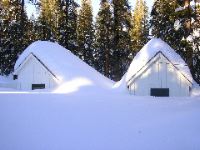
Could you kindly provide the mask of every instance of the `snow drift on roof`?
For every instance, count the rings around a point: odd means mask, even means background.
[[[126,77],[126,81],[127,81],[141,69],[146,63],[160,51],[179,69],[192,83],[193,81],[193,79],[189,69],[187,65],[180,55],[177,54],[174,49],[173,49],[166,43],[160,39],[154,38],[153,38],[139,51],[133,60],[127,72]]]
[[[187,78],[189,80],[192,82],[194,82],[192,76],[188,67],[183,59],[166,43],[160,39],[154,38],[153,38],[139,51],[133,60],[127,72],[123,77],[121,81],[114,85],[116,86],[113,87],[117,88],[124,89],[125,85],[131,78],[133,76],[153,57],[160,51],[179,69]]]
[[[15,65],[14,69],[16,70],[30,54],[34,54],[39,60],[41,60],[48,69],[55,74],[58,79],[63,83],[67,81],[71,81],[75,79],[79,79],[80,82],[85,81],[83,82],[88,83],[94,85],[106,86],[110,86],[114,83],[113,82],[99,73],[91,67],[74,55],[68,50],[56,43],[49,42],[45,41],[37,41],[30,45],[21,55],[18,59]]]

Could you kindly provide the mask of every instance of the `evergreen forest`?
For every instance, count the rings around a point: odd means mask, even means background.
[[[72,52],[75,55],[104,75],[112,80],[117,81],[125,74],[132,60],[139,50],[153,37],[160,38],[169,44],[187,63],[196,82],[200,84],[200,4],[199,0],[154,0],[153,8],[148,8],[146,0],[134,0],[135,6],[131,7],[130,0],[99,0],[100,7],[96,16],[94,16],[92,2],[92,0],[81,0],[80,4],[73,0],[0,0],[0,75],[8,75],[13,72],[15,63],[20,54],[34,41],[41,40],[56,42]],[[38,16],[34,15],[30,16],[27,15],[26,3],[31,3],[36,8]]]

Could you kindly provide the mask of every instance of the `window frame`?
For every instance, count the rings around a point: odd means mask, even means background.
[[[150,96],[159,97],[168,97],[171,95],[169,94],[170,92],[169,88],[151,88],[150,91]]]
[[[47,88],[46,87],[46,85],[42,83],[43,84],[32,84],[32,90],[43,89]]]

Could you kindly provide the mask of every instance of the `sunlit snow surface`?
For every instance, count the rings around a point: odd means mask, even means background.
[[[0,150],[200,150],[200,91],[198,85],[196,88],[192,97],[182,98],[164,98],[138,97],[124,93],[118,92],[117,88],[112,88],[113,82],[107,79],[85,64],[70,53],[64,54],[64,49],[60,47],[61,53],[59,53],[62,61],[67,57],[71,63],[59,61],[53,63],[59,56],[53,56],[56,51],[52,48],[57,45],[50,45],[48,44],[42,48],[44,49],[34,53],[41,59],[58,75],[62,76],[63,82],[59,87],[54,89],[30,91],[19,91],[10,89],[0,88]],[[31,51],[28,51],[19,58],[18,64],[29,55]],[[48,49],[47,45],[51,46],[52,51],[48,53],[51,57],[44,55]],[[60,64],[62,68],[55,66]]]
[[[196,150],[200,149],[200,90],[197,88],[195,92],[195,96],[184,98],[164,98],[138,97],[124,93],[118,92],[116,88],[104,89],[94,85],[91,81],[84,78],[77,78],[65,83],[66,85],[60,86],[55,94],[55,89],[49,90],[24,91],[18,91],[10,89],[0,88],[0,150],[134,150],[132,149],[141,150]],[[67,93],[65,94],[57,94],[63,90]]]
[[[131,150],[135,149],[140,150],[196,150],[200,149],[200,97],[184,98],[162,98],[140,97],[136,97],[129,95],[122,95],[117,93],[97,91],[92,93],[86,92],[82,93],[78,92],[73,92],[69,94],[54,94],[48,93],[22,94],[0,94],[0,149],[3,150]]]

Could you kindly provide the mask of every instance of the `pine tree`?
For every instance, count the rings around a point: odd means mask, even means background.
[[[176,30],[176,28],[174,27],[176,20],[176,13],[175,11],[177,6],[177,2],[173,0],[156,0],[153,6],[153,8],[151,14],[151,18],[150,22],[152,31],[152,35],[155,37],[160,38],[166,42],[172,47],[176,50],[176,52],[180,54],[184,60],[186,60],[185,53],[186,49],[190,49],[190,46],[187,41],[183,38],[182,37],[184,30]]]
[[[26,35],[27,25],[27,16],[24,10],[24,5],[23,1],[17,0],[6,0],[2,2],[2,12],[1,16],[2,20],[2,31],[3,29],[2,36],[3,37],[1,40],[2,45],[1,48],[1,52],[3,57],[3,61],[1,65],[1,74],[5,74],[6,75],[10,74],[13,70],[14,65],[18,57],[18,56],[27,45],[28,44],[26,39],[27,39]]]
[[[16,61],[18,57],[27,46],[28,46],[29,42],[27,35],[28,27],[28,19],[27,15],[25,11],[25,5],[24,0],[13,0],[11,4],[11,9],[13,9],[14,17],[16,17],[12,21],[10,25],[10,37],[12,37],[12,39],[9,44],[11,49],[11,59],[9,60],[10,62],[10,71],[13,71],[13,68]]]
[[[147,43],[149,34],[149,29],[148,12],[148,8],[145,0],[137,0],[136,3],[132,19],[133,25],[131,32],[131,36],[133,43],[133,48],[132,48],[134,52],[136,52],[141,49],[144,45],[145,44]]]
[[[8,35],[8,21],[9,17],[8,14],[9,2],[7,1],[0,1],[0,75],[4,75],[4,73],[6,66],[5,57],[6,59],[5,53],[5,49],[7,43],[8,45],[8,39],[7,41]]]
[[[80,58],[85,61],[85,62],[91,66],[94,66],[94,31],[93,18],[92,11],[91,0],[82,0],[81,7],[80,12],[79,10],[77,29],[78,48],[78,52],[77,52]]]
[[[143,10],[143,13],[144,15],[142,19],[142,36],[141,41],[142,45],[145,45],[149,40],[149,32],[150,28],[149,19],[148,7],[146,2],[147,1],[143,0],[143,8],[142,6]]]
[[[196,2],[200,2],[200,1],[195,0],[197,1],[195,1],[195,6],[194,25],[193,31],[194,39],[193,44],[194,42],[193,57],[193,62],[194,68],[193,66],[194,71],[193,72],[194,78],[199,85],[200,85],[200,66],[199,68],[200,64],[200,4]]]
[[[41,4],[40,0],[29,0],[30,4],[31,4],[36,8],[36,12],[31,15],[29,19],[29,29],[27,35],[28,33],[28,37],[30,37],[30,41],[31,43],[38,40],[44,40],[45,38],[44,34],[43,36],[44,26],[40,23],[42,22],[41,15],[39,17],[39,18],[34,14],[40,14],[40,12],[41,8]]]
[[[95,50],[96,50],[95,54],[96,58],[96,69],[103,74],[108,77],[111,77],[110,71],[111,51],[113,44],[112,45],[113,41],[112,29],[113,21],[111,9],[108,0],[101,0],[100,5],[100,9],[97,16],[96,21],[96,26],[95,24],[96,29],[95,40],[96,38],[95,46]]]
[[[77,48],[77,36],[76,32],[77,22],[77,10],[78,4],[73,0],[60,0],[62,1],[58,1],[59,9],[60,9],[59,12],[58,29],[59,35],[58,40],[61,45],[70,50],[74,53],[77,51],[75,51]]]
[[[113,10],[114,17],[113,32],[114,36],[113,57],[112,65],[113,71],[112,69],[113,79],[115,80],[119,80],[125,72],[127,69],[130,63],[130,61],[128,57],[131,51],[131,40],[130,31],[132,26],[131,23],[131,8],[128,2],[128,0],[112,0]]]
[[[193,68],[192,73],[194,78],[196,82],[200,85],[200,66],[199,68],[200,64],[200,1],[198,0],[194,0],[194,5],[192,7],[193,12],[191,13],[192,17],[191,18],[191,22],[192,34],[191,34],[193,39],[192,42],[193,48],[193,52],[192,57],[193,61],[191,62],[193,62],[192,66],[193,64],[192,70]]]
[[[186,43],[188,47],[187,48],[184,52],[185,55],[184,56],[190,68],[192,74],[195,80],[200,84],[200,77],[199,75],[200,71],[199,67],[200,61],[200,48],[199,50],[200,42],[200,5],[199,3],[200,1],[194,0],[193,2],[195,3],[191,4],[192,0],[184,0],[183,2],[179,1],[177,2],[178,6],[177,7],[183,9],[178,9],[178,11],[176,13],[176,20],[179,24],[179,28],[177,29],[179,32],[182,31],[181,37],[184,39],[185,39],[185,43]]]
[[[195,80],[199,83],[200,83],[200,79],[198,75],[199,71],[198,67],[199,61],[199,48],[200,42],[199,44],[200,26],[200,17],[199,6],[196,2],[198,1],[194,1],[195,3],[191,5],[192,0],[185,0],[183,1],[177,0],[176,15],[176,23],[178,24],[177,31],[182,39],[181,42],[183,45],[182,50],[183,56],[187,63]]]
[[[9,49],[10,45],[10,42],[9,42],[11,38],[9,33],[10,31],[10,25],[12,21],[13,18],[14,20],[14,16],[13,13],[10,13],[9,10],[11,7],[10,2],[7,0],[1,2],[1,11],[0,15],[1,23],[1,39],[0,37],[1,45],[0,54],[1,60],[0,69],[1,75],[7,75],[9,74],[11,69],[10,68],[8,60],[11,59],[11,50]]]
[[[179,0],[175,1],[171,0],[172,1],[166,0],[157,0],[154,4],[151,14],[152,18],[151,22],[152,32],[153,35],[162,39],[165,41],[176,50],[176,52],[180,54],[184,60],[185,60],[189,67],[193,76],[197,82],[199,82],[198,75],[198,69],[197,64],[199,64],[198,49],[197,43],[199,35],[199,33],[197,37],[194,37],[194,31],[199,31],[198,20],[200,19],[197,19],[199,15],[197,11],[196,6],[191,6],[190,3],[193,0]],[[197,25],[195,28],[195,24]]]
[[[191,40],[188,40],[188,38],[192,33],[192,27],[191,20],[194,12],[193,11],[190,5],[190,0],[186,0],[179,2],[178,0],[176,7],[177,8],[183,7],[185,8],[178,12],[176,8],[175,15],[175,19],[177,23],[178,21],[180,25],[179,28],[176,29],[176,33],[178,33],[178,34],[181,39],[179,50],[182,55],[183,59],[184,58],[191,70],[192,72],[193,68],[193,50]]]
[[[28,21],[28,28],[29,30],[27,31],[28,43],[31,43],[35,41],[40,40],[41,35],[40,35],[42,31],[41,28],[41,27],[38,20],[37,20],[33,14],[32,13],[32,17],[31,15]]]
[[[174,14],[176,3],[174,0],[156,0],[154,3],[151,13],[151,18],[150,22],[152,30],[152,35],[156,37],[160,38],[167,42],[172,40],[170,39],[173,38],[175,36],[174,31],[175,33],[174,26]]]
[[[58,0],[41,0],[40,3],[40,13],[39,20],[41,25],[40,25],[42,29],[41,35],[40,39],[45,40],[56,41],[57,38],[58,40],[58,27],[59,13],[59,5]]]

